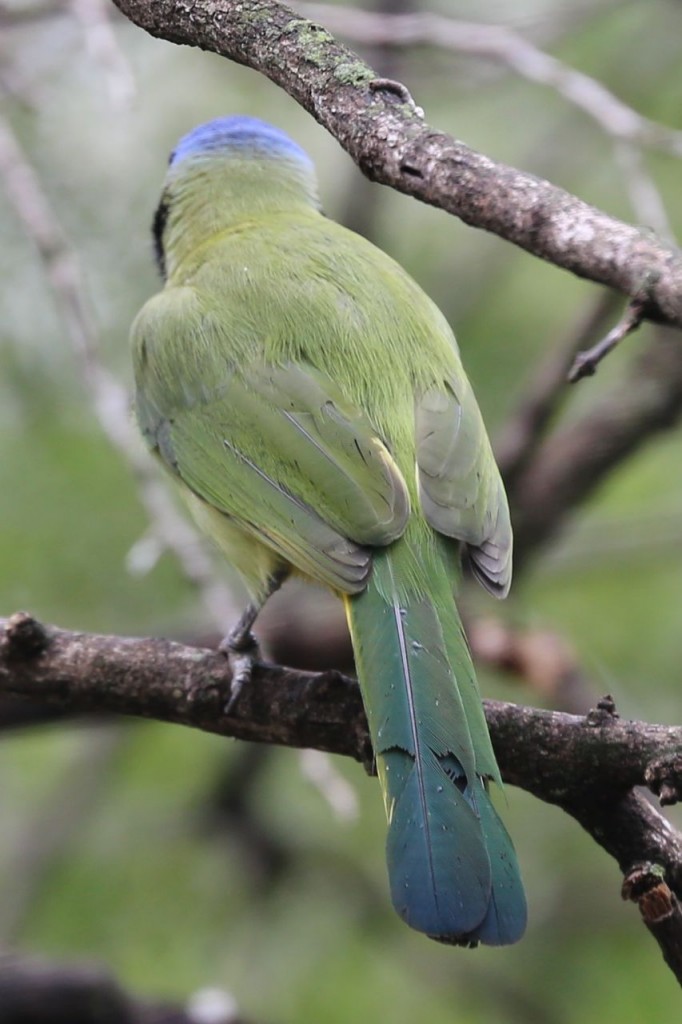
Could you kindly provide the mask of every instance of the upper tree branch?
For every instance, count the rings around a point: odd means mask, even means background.
[[[302,15],[327,26],[333,31],[367,45],[394,47],[428,45],[498,64],[528,80],[549,87],[596,122],[604,132],[613,138],[640,146],[660,149],[673,155],[682,156],[682,133],[640,115],[596,80],[544,52],[522,35],[506,25],[470,22],[425,11],[394,13],[297,0],[294,9]]]
[[[335,136],[368,177],[455,214],[466,223],[492,232],[537,256],[578,275],[613,288],[629,296],[646,294],[645,317],[682,327],[682,256],[645,231],[617,220],[546,181],[494,161],[428,125],[399,88],[378,87],[374,71],[321,27],[299,16],[276,0],[113,0],[123,13],[154,36],[212,51],[257,70],[283,88]]]

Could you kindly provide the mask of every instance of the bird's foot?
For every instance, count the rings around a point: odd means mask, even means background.
[[[251,682],[254,666],[260,662],[261,658],[260,647],[253,633],[249,629],[245,630],[238,624],[236,628],[229,633],[220,644],[219,650],[227,656],[230,662],[232,672],[230,696],[224,708],[224,713],[229,716],[234,709],[244,686]]]
[[[271,574],[258,598],[251,601],[244,610],[237,622],[220,644],[219,650],[229,658],[232,670],[231,693],[224,710],[227,716],[233,711],[244,685],[251,682],[254,667],[261,661],[260,646],[251,630],[260,611],[268,597],[278,590],[286,577],[288,569],[282,568]]]

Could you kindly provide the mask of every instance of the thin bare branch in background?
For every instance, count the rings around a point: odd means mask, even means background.
[[[36,246],[54,296],[63,317],[85,388],[104,434],[129,467],[135,480],[139,499],[149,518],[152,531],[163,547],[173,552],[185,577],[197,590],[207,613],[218,628],[222,630],[238,616],[230,589],[220,579],[207,546],[177,508],[140,440],[129,411],[129,396],[121,383],[100,361],[98,349],[97,330],[86,298],[77,256],[71,247],[48,201],[35,172],[6,120],[0,118],[0,173],[11,203],[28,236]]]
[[[357,232],[372,241],[377,241],[377,230],[381,207],[375,200],[375,184],[363,177],[359,182],[355,174],[348,183],[346,196],[340,220],[346,227]],[[381,75],[393,79],[401,79],[405,62],[405,52],[398,48],[368,44],[363,47],[369,63],[376,67]],[[378,14],[405,14],[414,8],[415,0],[378,0]]]
[[[27,57],[22,47],[16,45],[16,37],[25,34],[26,27],[34,28],[45,37],[71,17],[71,0],[47,0],[30,5],[10,5],[0,1],[0,89],[21,109],[35,111],[39,110],[46,97],[45,79],[59,68],[63,60],[63,52],[60,46],[55,46],[53,41],[42,47],[38,56],[34,49]]]
[[[327,753],[320,751],[309,749],[301,752],[299,759],[303,776],[317,789],[338,820],[346,823],[356,820],[358,813],[358,801],[354,787],[338,771]]]
[[[640,224],[648,227],[666,241],[675,243],[675,236],[662,197],[646,167],[641,149],[630,143],[621,141],[616,143],[615,150],[616,159],[621,168],[633,211]]]
[[[515,564],[520,565],[557,533],[568,517],[607,477],[613,470],[659,433],[679,424],[682,413],[682,347],[677,331],[658,327],[653,338],[637,355],[622,384],[576,421],[558,428],[548,437],[513,483],[509,494],[514,513],[515,539]]]
[[[135,80],[129,61],[119,46],[111,24],[113,10],[109,0],[70,0],[76,18],[82,27],[87,50],[94,64],[103,72],[112,106],[117,111],[123,110],[131,104],[136,94]]]
[[[5,2],[0,2],[0,27],[12,27],[34,22],[40,21],[64,14],[70,0],[37,0],[32,4],[23,4],[19,6],[11,5]]]
[[[540,362],[514,412],[508,417],[499,433],[495,446],[496,458],[508,490],[512,489],[520,472],[527,466],[542,442],[548,428],[568,396],[567,375],[578,351],[590,343],[620,306],[620,298],[612,291],[603,291],[579,315],[576,322],[570,325],[564,337],[559,339]]]

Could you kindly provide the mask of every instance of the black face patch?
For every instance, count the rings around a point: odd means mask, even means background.
[[[169,205],[168,201],[163,194],[155,212],[152,224],[152,232],[153,238],[155,259],[161,276],[165,282],[166,276],[166,267],[165,252],[163,242],[163,235],[168,217]]]

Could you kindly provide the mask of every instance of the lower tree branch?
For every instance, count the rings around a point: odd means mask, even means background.
[[[139,999],[131,995],[102,967],[87,962],[63,964],[5,953],[0,958],[0,1021],[4,1024],[195,1024],[200,1020],[210,1020],[216,1024],[246,1024],[244,1018],[238,1014],[232,996],[214,990],[206,995],[206,1001],[211,998],[211,1013],[200,1016],[191,1003],[201,1004],[202,993],[198,993],[187,1007]]]
[[[40,960],[24,960],[12,955],[0,956],[0,1017],[5,1024],[21,1024],[28,1021],[38,1024],[72,1024],[76,1020],[84,1024],[134,1024],[143,1018],[136,1015],[133,1005],[117,982],[104,970],[93,965],[62,967]]]
[[[357,683],[337,672],[313,673],[260,664],[229,716],[224,710],[230,694],[230,665],[223,654],[159,639],[138,639],[69,632],[42,625],[25,613],[0,621],[0,692],[73,712],[117,713],[177,723],[221,735],[295,747],[310,747],[355,758],[370,769],[372,761],[371,743]],[[670,891],[670,911],[663,924],[644,919],[662,947],[666,959],[682,983],[682,923],[676,898],[682,895],[682,836],[633,787],[645,785],[660,796],[663,803],[676,802],[682,789],[682,728],[620,720],[608,698],[585,717],[486,700],[486,714],[503,779],[569,812],[614,859],[627,877],[642,863],[652,864]],[[635,885],[628,893],[649,911],[655,885],[641,891]]]

